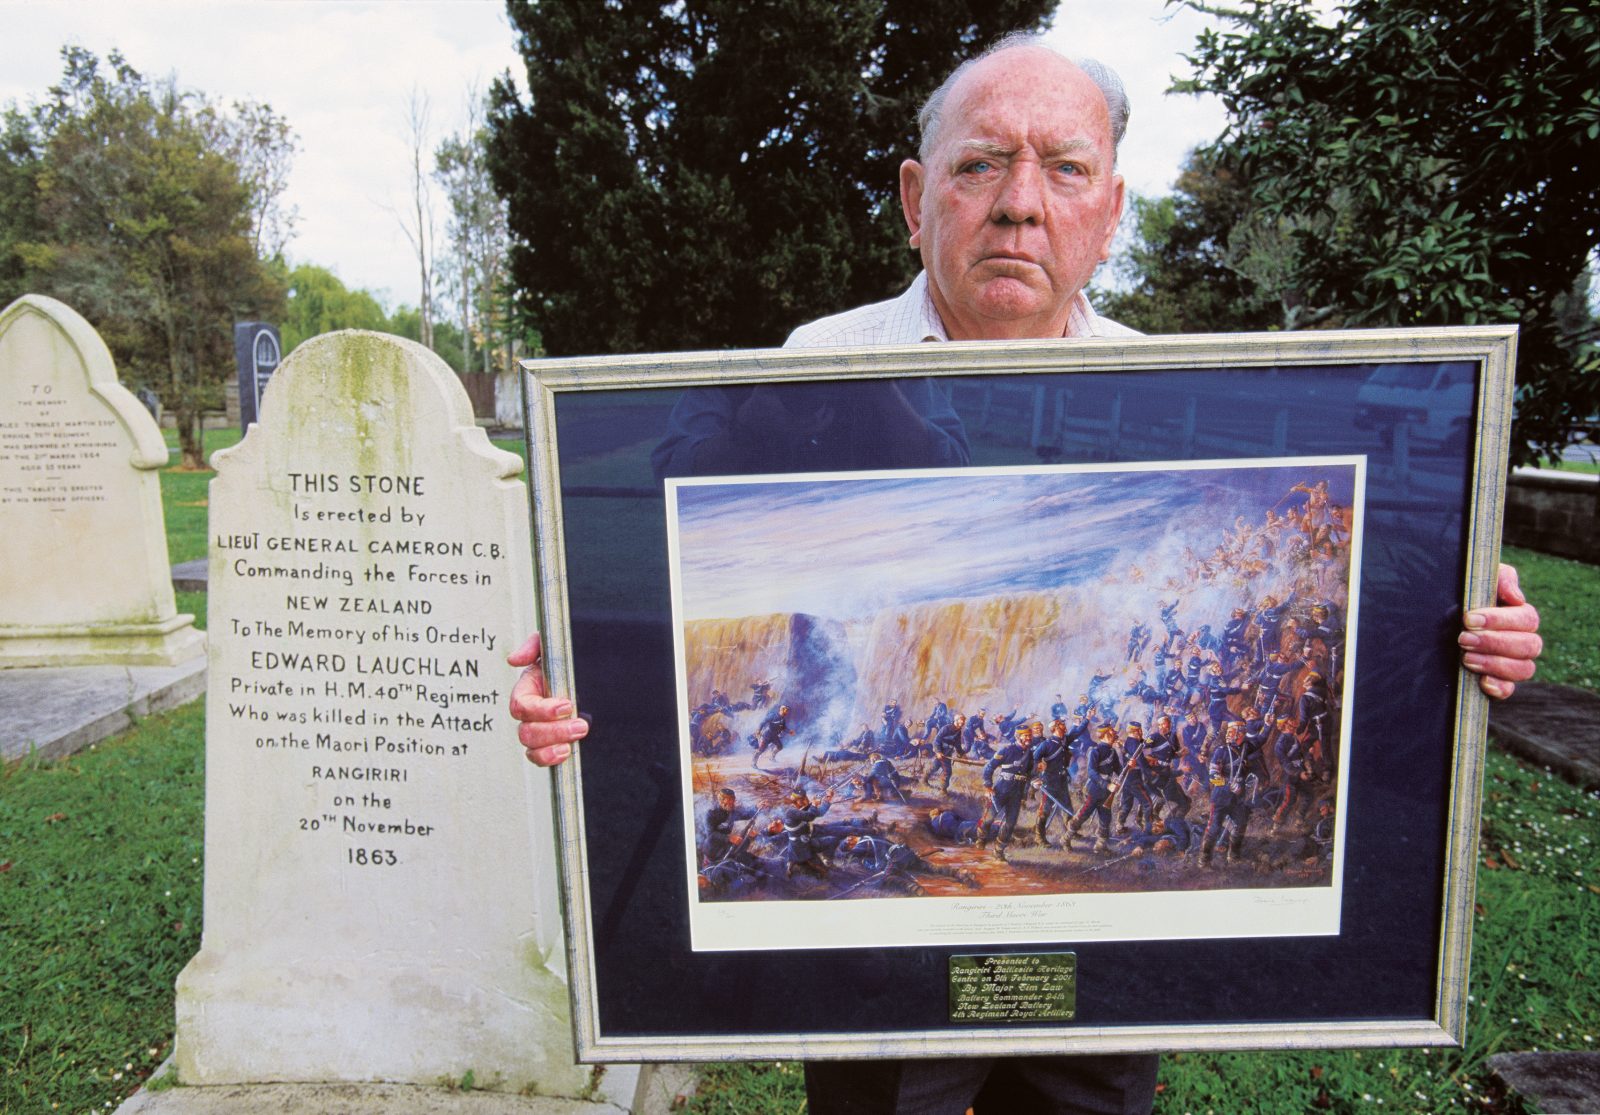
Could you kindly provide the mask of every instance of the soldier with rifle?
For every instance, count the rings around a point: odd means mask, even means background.
[[[1233,828],[1226,857],[1228,863],[1236,863],[1241,857],[1244,838],[1253,809],[1254,775],[1249,774],[1242,722],[1234,721],[1227,725],[1223,742],[1213,752],[1209,766],[1209,776],[1211,809],[1200,847],[1199,866],[1210,867],[1213,851],[1226,821]]]

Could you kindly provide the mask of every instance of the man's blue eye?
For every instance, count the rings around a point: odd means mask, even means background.
[[[970,173],[985,173],[993,167],[990,162],[980,160],[967,165],[966,170]]]

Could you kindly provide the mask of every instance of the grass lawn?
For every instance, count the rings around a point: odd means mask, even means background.
[[[129,1094],[170,1051],[174,979],[198,947],[201,907],[203,708],[199,702],[154,718],[91,750],[55,763],[25,762],[0,774],[0,1113],[104,1110]],[[1163,1058],[1158,1113],[1436,1112],[1521,1110],[1518,1101],[1494,1095],[1483,1058],[1506,1049],[1594,1049],[1600,1032],[1600,800],[1492,749],[1488,762],[1467,1048],[1463,1049],[1177,1054]],[[1508,548],[1530,595],[1543,609],[1546,646],[1541,678],[1600,690],[1600,662],[1593,633],[1600,628],[1600,577],[1594,567]],[[760,1063],[716,1065],[707,1075],[689,1111],[757,1115],[803,1111],[804,1098],[799,1065]],[[207,473],[167,470],[161,474],[174,562],[205,555]],[[205,593],[185,593],[178,605],[205,620]],[[234,431],[207,431],[207,452],[238,441]]]

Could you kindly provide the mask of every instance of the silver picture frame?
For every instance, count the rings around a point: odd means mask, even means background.
[[[594,726],[554,781],[574,1029],[580,1061],[701,1061],[1460,1044],[1464,1036],[1487,702],[1451,649],[1462,609],[1490,604],[1496,581],[1514,385],[1515,327],[1484,327],[934,344],[888,348],[731,351],[524,361],[524,389],[544,666],[552,692],[569,695]],[[695,818],[685,808],[682,674],[672,659],[672,562],[666,548],[664,446],[696,392],[797,388],[838,390],[842,410],[876,383],[930,385],[960,415],[973,459],[948,471],[1025,464],[1214,461],[1352,456],[1363,460],[1369,519],[1360,595],[1360,668],[1351,668],[1350,805],[1338,932],[1193,941],[1178,927],[1153,939],[1011,942],[991,952],[1074,952],[1079,1008],[1071,1021],[952,1022],[945,1008],[950,957],[986,952],[980,940],[851,948],[846,939],[727,951],[695,949],[689,927]],[[773,464],[751,476],[838,471]]]

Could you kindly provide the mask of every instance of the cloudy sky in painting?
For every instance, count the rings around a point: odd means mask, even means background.
[[[290,246],[291,260],[329,266],[349,285],[368,288],[389,302],[417,302],[416,264],[393,213],[404,201],[408,165],[403,110],[413,88],[430,99],[433,142],[460,128],[468,89],[484,89],[497,74],[524,72],[502,4],[486,0],[93,0],[0,0],[4,66],[0,66],[0,103],[29,104],[61,76],[61,45],[75,43],[103,56],[115,48],[147,75],[175,74],[180,84],[224,101],[251,100],[269,102],[299,133],[303,146],[294,164],[288,201],[300,211],[299,234]],[[1217,99],[1166,95],[1173,76],[1188,73],[1181,55],[1214,19],[1159,0],[1063,0],[1051,34],[1070,55],[1097,57],[1121,71],[1134,109],[1119,164],[1132,190],[1158,194],[1169,190],[1185,152],[1219,133],[1225,118]]]
[[[907,474],[895,477],[736,483],[675,482],[678,581],[683,620],[798,612],[844,620],[861,618],[889,605],[1053,590],[1097,581],[1137,564],[1163,576],[1178,572],[1183,546],[1209,554],[1238,515],[1258,524],[1269,508],[1301,504],[1303,495],[1285,499],[1294,484],[1327,478],[1334,503],[1352,503],[1354,467],[1297,462],[1290,465],[1146,470],[1120,465],[1108,470],[1043,469]]]

